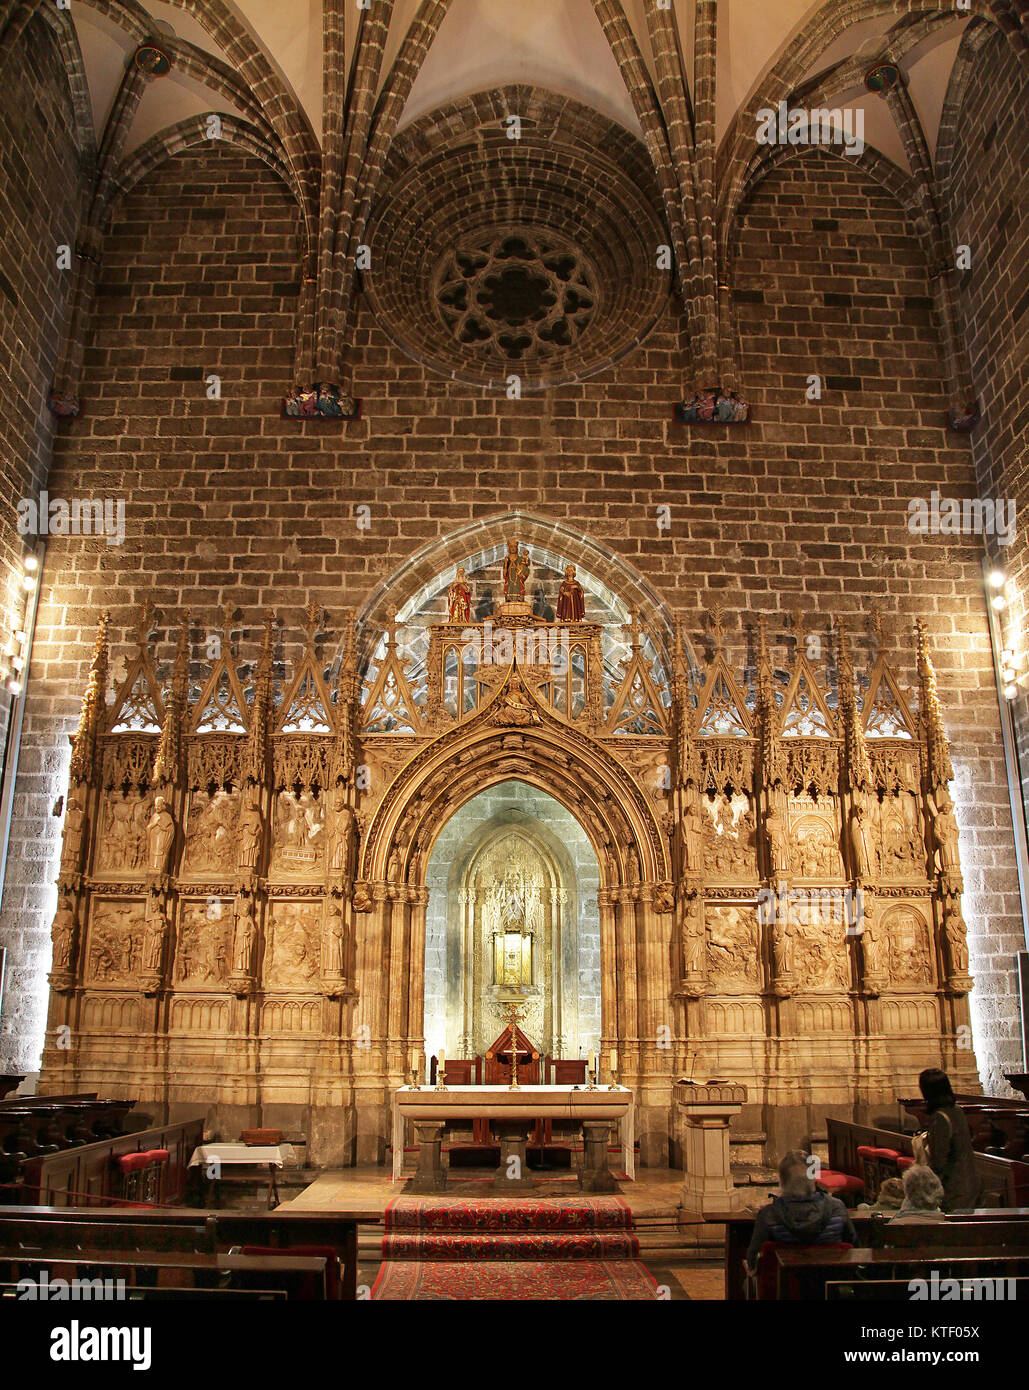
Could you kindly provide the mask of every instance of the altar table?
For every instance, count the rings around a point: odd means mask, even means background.
[[[448,1120],[492,1119],[499,1122],[572,1119],[585,1122],[618,1121],[624,1171],[630,1180],[635,1180],[634,1153],[634,1095],[627,1087],[601,1086],[594,1090],[554,1085],[526,1085],[513,1090],[506,1086],[450,1086],[443,1090],[427,1087],[401,1087],[393,1095],[393,1181],[400,1179],[404,1156],[404,1124],[406,1120],[442,1123]]]

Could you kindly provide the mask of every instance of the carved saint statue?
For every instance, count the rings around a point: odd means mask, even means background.
[[[868,877],[870,861],[867,844],[865,822],[866,811],[863,801],[856,801],[851,811],[850,822],[850,837],[855,876],[860,879]]]
[[[493,722],[504,726],[521,727],[539,723],[539,717],[530,700],[521,680],[516,671],[511,674],[501,698],[496,705],[492,717]]]
[[[61,868],[66,873],[73,874],[79,871],[85,820],[84,797],[80,788],[76,787],[69,795],[65,812],[61,864]]]
[[[683,967],[685,976],[701,973],[704,967],[706,954],[706,944],[702,913],[702,905],[696,897],[686,907],[683,914],[682,929]]]
[[[631,886],[637,885],[640,881],[640,864],[638,851],[635,846],[631,846],[628,851],[626,859],[626,863],[627,883]]]
[[[959,871],[958,842],[958,826],[949,794],[945,788],[941,790],[938,806],[931,795],[927,799],[933,819],[932,824],[934,841],[936,846],[936,865],[940,873],[955,872]]]
[[[556,612],[557,620],[563,622],[578,622],[583,621],[585,614],[584,592],[582,586],[576,578],[576,566],[568,565],[565,571],[565,576],[560,586]]]
[[[253,950],[256,942],[257,932],[252,903],[248,897],[237,902],[236,914],[235,935],[233,946],[233,974],[249,977],[251,973]]]
[[[344,923],[342,913],[338,904],[334,902],[330,905],[324,941],[323,968],[327,976],[341,976],[343,969],[344,933]]]
[[[401,870],[401,861],[399,849],[394,848],[389,856],[387,864],[387,883],[392,885],[399,882]]]
[[[53,954],[52,961],[52,971],[57,972],[70,971],[73,963],[76,926],[74,914],[69,899],[62,894],[52,927]]]
[[[466,623],[470,621],[471,590],[462,567],[458,567],[455,580],[448,588],[448,615],[450,623]]]
[[[872,912],[866,912],[863,918],[861,938],[862,957],[865,977],[875,979],[884,975],[886,971],[886,946],[883,929]]]
[[[163,973],[164,949],[169,930],[169,925],[162,908],[156,907],[146,924],[143,946],[141,972],[148,976],[159,976]]]
[[[508,541],[507,550],[503,563],[504,600],[508,601],[525,602],[526,581],[529,573],[529,560],[527,552],[519,551],[517,541]]]
[[[782,816],[774,804],[769,809],[765,817],[765,825],[772,875],[777,878],[786,876],[790,869],[789,845]]]
[[[167,868],[171,849],[175,834],[175,822],[164,797],[159,794],[154,799],[153,812],[146,829],[147,853],[147,861],[149,870],[155,873],[164,873]]]
[[[355,822],[354,812],[347,803],[345,786],[337,786],[333,802],[333,821],[328,843],[329,871],[335,875],[340,875],[348,879],[352,873],[352,856]]]
[[[683,869],[686,874],[702,874],[704,867],[704,832],[703,819],[698,809],[692,803],[682,817]]]
[[[262,827],[262,819],[259,802],[260,790],[255,786],[249,790],[239,818],[239,855],[238,864],[241,869],[256,869],[259,856]]]
[[[967,932],[966,925],[960,910],[956,904],[944,910],[944,928],[948,948],[951,971],[953,975],[964,975],[968,973],[969,961],[966,936]]]
[[[773,952],[775,977],[779,979],[792,975],[794,960],[794,938],[788,922],[784,918],[784,914],[777,913],[773,928]]]

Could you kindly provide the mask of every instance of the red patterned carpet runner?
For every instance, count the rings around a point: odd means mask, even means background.
[[[657,1285],[638,1259],[638,1241],[632,1231],[631,1210],[620,1197],[543,1199],[438,1197],[426,1198],[402,1196],[386,1207],[382,1265],[371,1293],[374,1300],[654,1300]]]

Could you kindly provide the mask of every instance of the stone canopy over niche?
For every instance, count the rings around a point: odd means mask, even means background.
[[[532,88],[513,87],[477,95],[419,120],[396,137],[382,185],[390,191],[374,210],[368,240],[375,249],[363,283],[379,324],[407,353],[446,375],[471,384],[501,387],[517,373],[523,390],[541,389],[589,376],[626,354],[648,334],[668,298],[669,272],[658,270],[658,249],[665,241],[653,173],[643,146],[626,131],[571,100]]]

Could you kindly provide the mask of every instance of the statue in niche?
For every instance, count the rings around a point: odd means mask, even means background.
[[[450,623],[459,624],[466,624],[470,622],[471,602],[471,590],[462,567],[458,567],[455,579],[448,588],[448,619]]]
[[[695,804],[691,803],[683,814],[682,821],[683,868],[685,874],[696,875],[702,874],[704,867],[704,831],[703,818]]]
[[[768,843],[770,864],[772,876],[776,878],[786,877],[790,871],[790,861],[789,844],[783,819],[774,802],[769,808],[765,817],[765,831]]]
[[[333,821],[328,843],[329,872],[335,877],[348,882],[353,873],[352,864],[355,823],[354,812],[347,803],[347,793],[344,785],[338,785],[334,794],[333,805]]]
[[[706,936],[703,918],[703,904],[699,896],[694,895],[684,905],[681,931],[684,975],[689,976],[703,973],[706,953]]]
[[[876,981],[884,978],[887,968],[887,955],[883,929],[873,912],[865,911],[862,922],[861,942],[863,969],[866,981]]]
[[[51,932],[53,945],[52,968],[53,973],[71,972],[74,962],[76,931],[76,921],[70,898],[62,894],[53,923]]]
[[[507,550],[503,563],[504,598],[506,602],[516,602],[521,603],[525,601],[526,584],[530,566],[527,552],[520,551],[516,541],[508,541]]]
[[[856,799],[851,810],[849,823],[851,848],[855,878],[864,879],[869,875],[870,859],[868,849],[865,806],[862,800]]]
[[[774,973],[777,979],[793,976],[794,964],[794,937],[789,923],[782,912],[777,912],[773,924],[773,951]]]
[[[253,955],[257,934],[253,903],[249,896],[237,900],[236,906],[233,948],[233,972],[235,976],[249,978],[252,972]]]
[[[161,875],[167,871],[170,854],[175,835],[175,822],[163,795],[158,794],[154,799],[153,812],[147,824],[146,836],[147,852],[147,866],[150,872]]]
[[[260,808],[260,792],[258,786],[251,786],[248,790],[239,816],[238,835],[238,868],[248,870],[256,870],[258,865],[263,821]]]
[[[629,847],[626,858],[627,870],[627,882],[629,886],[635,886],[639,884],[641,876],[640,871],[640,863],[638,851],[634,845]]]
[[[323,949],[323,973],[330,977],[340,977],[343,972],[344,943],[345,929],[342,913],[338,903],[332,902],[329,907]]]
[[[558,622],[580,622],[584,620],[585,614],[584,592],[581,584],[576,577],[575,565],[567,565],[565,572],[565,576],[560,586],[556,614]]]
[[[84,795],[80,787],[75,787],[69,794],[65,812],[61,861],[61,871],[66,874],[76,874],[80,870],[85,821]]]
[[[187,854],[190,867],[193,871],[228,872],[234,867],[237,829],[236,822],[237,795],[219,787],[199,808],[195,820],[192,816],[187,842]]]
[[[957,901],[949,902],[944,910],[944,930],[951,973],[958,976],[966,976],[969,968],[969,955],[967,945],[967,929]]]
[[[387,863],[386,882],[391,885],[395,885],[400,881],[401,869],[401,857],[399,849],[394,847],[389,856]]]
[[[169,934],[169,924],[165,913],[160,905],[155,905],[149,915],[146,924],[143,942],[141,973],[146,976],[160,978],[163,973],[165,945]]]
[[[958,837],[959,831],[953,803],[945,786],[940,791],[938,803],[930,794],[927,799],[932,819],[932,833],[935,850],[934,860],[937,870],[942,874],[959,872]]]

